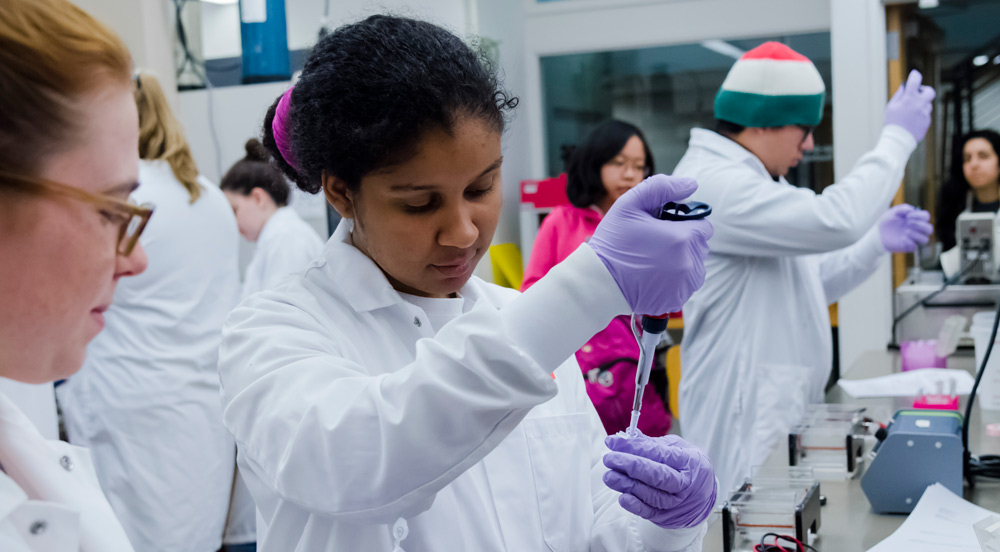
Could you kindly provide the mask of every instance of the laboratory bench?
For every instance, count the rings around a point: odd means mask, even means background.
[[[821,552],[863,552],[874,546],[894,532],[906,520],[906,515],[882,515],[873,513],[860,484],[860,473],[853,478],[845,480],[820,480],[820,492],[828,500],[821,510],[821,526],[813,546]],[[863,379],[887,375],[900,372],[900,358],[897,351],[870,351],[864,355],[843,374],[844,379]],[[980,411],[978,401],[973,409],[969,434],[970,446],[973,455],[988,454],[1000,454],[1000,437],[987,436],[986,424],[1000,422],[1000,411]],[[889,418],[898,410],[911,408],[914,398],[879,398],[857,399],[850,396],[834,385],[826,394],[826,403],[845,403],[868,407],[869,411],[886,414]],[[964,498],[991,511],[1000,512],[1000,480],[978,478],[974,489],[964,486]],[[703,545],[703,551],[719,552],[723,550],[722,526],[719,514],[713,514]],[[971,352],[960,351],[948,359],[948,368],[965,369],[974,374],[975,360]],[[787,447],[779,447],[769,457],[766,466],[788,466],[789,456]],[[960,402],[960,413],[964,414],[967,400],[964,396]],[[865,444],[865,455],[870,449],[872,439]],[[884,424],[890,420],[880,419]]]

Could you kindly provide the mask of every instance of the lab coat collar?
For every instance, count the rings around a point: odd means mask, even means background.
[[[736,142],[716,132],[699,128],[692,128],[689,147],[705,149],[734,162],[745,164],[770,179],[772,179],[766,168],[757,156]]]
[[[328,242],[324,252],[333,281],[338,283],[351,307],[358,312],[368,312],[378,309],[407,303],[393,287],[379,267],[366,255],[353,245],[351,232],[353,228],[353,220],[344,218],[339,224]],[[478,286],[477,278],[473,276],[459,291],[460,295],[474,302],[484,296]]]

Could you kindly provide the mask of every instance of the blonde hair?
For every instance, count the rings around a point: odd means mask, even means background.
[[[0,5],[0,170],[35,176],[48,156],[63,151],[85,138],[79,125],[79,97],[110,84],[130,86],[131,56],[118,36],[78,7],[65,0],[1,0]]]
[[[149,73],[136,74],[135,98],[139,117],[139,158],[146,160],[164,160],[168,162],[174,175],[189,193],[191,204],[198,200],[201,193],[201,186],[198,182],[198,170],[182,128],[179,122],[173,114],[158,80]]]

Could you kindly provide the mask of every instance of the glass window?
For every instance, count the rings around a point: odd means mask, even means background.
[[[830,34],[826,32],[787,36],[697,43],[619,51],[541,57],[546,145],[546,170],[551,177],[564,171],[561,155],[563,146],[578,144],[593,126],[606,118],[617,118],[634,124],[643,130],[652,150],[657,172],[671,172],[686,150],[691,127],[714,128],[714,97],[739,52],[751,49],[768,40],[783,42],[814,61],[827,87],[826,108],[822,124],[815,130],[816,147],[788,177],[789,182],[818,190],[833,182],[832,148]]]

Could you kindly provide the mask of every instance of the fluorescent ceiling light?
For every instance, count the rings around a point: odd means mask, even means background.
[[[918,0],[918,7],[922,9],[930,9],[939,7],[939,0]]]
[[[744,55],[744,51],[724,41],[716,39],[706,40],[701,42],[702,46],[717,53],[731,57],[736,59],[740,59]]]
[[[974,57],[972,61],[973,65],[978,66],[982,66],[989,62],[989,57],[986,55],[980,55],[975,57]]]
[[[1000,55],[999,55],[993,58],[993,64],[996,65],[1000,65]]]
[[[226,5],[237,4],[239,0],[200,0],[201,2],[220,5]]]

